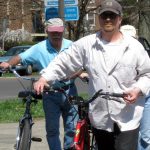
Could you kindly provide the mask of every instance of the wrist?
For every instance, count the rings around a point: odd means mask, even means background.
[[[9,64],[8,67],[11,68],[12,68],[12,65],[8,63]]]

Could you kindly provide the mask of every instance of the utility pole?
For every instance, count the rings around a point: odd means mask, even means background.
[[[59,16],[64,22],[64,0],[59,0]]]
[[[2,48],[4,51],[5,47],[5,37],[7,25],[6,26],[7,22],[6,24],[6,18],[4,18],[3,21],[3,29],[2,42]]]

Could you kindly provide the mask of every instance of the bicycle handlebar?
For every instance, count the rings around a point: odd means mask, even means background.
[[[10,71],[14,74],[16,78],[23,80],[26,80],[31,81],[31,86],[30,90],[25,88],[23,84],[20,80],[18,80],[24,89],[24,91],[20,91],[18,94],[18,97],[21,98],[25,98],[29,96],[31,96],[36,99],[42,99],[42,94],[38,95],[37,96],[36,91],[32,90],[33,83],[38,80],[33,77],[30,77],[20,76],[15,69],[15,67],[10,67],[6,69],[0,68],[0,72],[3,73],[7,72],[5,71]],[[44,92],[52,91],[55,92],[60,92],[65,94],[65,89],[66,87],[65,84],[63,88],[59,87],[61,88],[53,88],[53,86],[49,87],[45,87],[44,90]]]
[[[36,99],[41,99],[42,97],[42,95],[37,95],[35,91],[33,90],[32,89],[33,83],[38,80],[32,77],[20,76],[15,69],[15,67],[10,67],[6,69],[0,68],[0,72],[3,73],[7,72],[8,71],[12,72],[15,76],[15,77],[19,79],[31,81],[30,90],[26,88],[25,87],[21,81],[19,80],[18,80],[24,89],[24,91],[20,91],[18,94],[18,97],[21,98],[25,98],[29,96],[31,96]]]
[[[46,87],[44,91],[45,92],[52,91],[56,92],[60,92],[64,94],[69,101],[71,103],[77,105],[86,105],[90,103],[96,99],[96,98],[100,96],[106,99],[110,99],[110,97],[115,97],[122,98],[124,97],[124,94],[122,93],[117,93],[103,92],[103,90],[101,89],[94,94],[90,99],[86,100],[79,96],[69,96],[65,91],[65,89],[61,88],[62,87],[55,89],[57,88],[50,87]],[[32,83],[36,81],[36,79],[32,77],[28,77],[20,76],[17,72],[14,67],[12,67],[8,68],[7,70],[5,69],[0,68],[0,72],[2,72],[2,73],[8,70],[11,71],[16,77],[24,80],[30,80]],[[42,95],[37,95],[35,91],[31,90],[27,90],[19,92],[18,97],[22,97],[20,98],[26,97],[30,95],[34,98],[37,99],[41,99],[42,97]],[[111,100],[116,100],[114,101],[122,102],[116,99],[113,99],[111,98]]]
[[[97,91],[90,99],[86,100],[79,96],[71,96],[69,99],[72,104],[77,105],[87,105],[93,101],[100,96],[101,97],[109,100],[113,100],[116,101],[121,102],[121,101],[117,99],[113,99],[114,97],[119,98],[123,98],[124,96],[124,94],[122,93],[117,93],[103,92],[102,88],[101,90]]]

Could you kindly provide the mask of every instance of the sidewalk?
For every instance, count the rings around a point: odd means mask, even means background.
[[[17,131],[18,123],[6,123],[4,124],[0,124],[0,150],[14,150],[14,147],[13,147],[15,143]],[[34,121],[35,125],[34,123],[32,130],[33,128],[32,134],[33,136],[42,138],[42,142],[32,142],[31,149],[32,150],[49,150],[48,147],[46,139],[45,126],[45,124],[44,119],[40,119],[42,120],[36,120]],[[60,132],[61,142],[62,140],[63,134],[62,121],[60,121],[61,125],[60,123],[61,128]]]

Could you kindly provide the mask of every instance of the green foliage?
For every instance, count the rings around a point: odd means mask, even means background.
[[[5,41],[5,49],[6,51],[12,47],[19,45],[18,44],[18,42],[12,41]]]
[[[15,46],[29,45],[33,45],[37,43],[38,42],[28,41],[19,42],[15,41],[6,41],[5,44],[5,49],[6,51]]]
[[[6,52],[5,50],[0,50],[0,56],[4,55]]]
[[[33,45],[37,43],[38,42],[32,41],[24,41],[20,43],[17,44],[21,46],[26,45]]]

